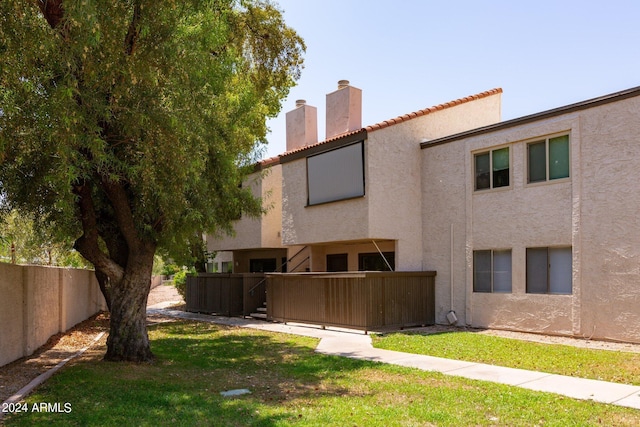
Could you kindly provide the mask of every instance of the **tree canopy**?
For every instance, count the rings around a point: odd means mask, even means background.
[[[140,348],[140,319],[148,291],[143,284],[150,274],[153,255],[159,247],[175,254],[188,249],[186,244],[196,233],[229,229],[240,214],[260,215],[262,205],[240,183],[256,159],[267,132],[265,118],[276,116],[285,97],[300,75],[304,41],[284,23],[281,11],[267,0],[169,0],[161,2],[140,0],[1,0],[0,13],[0,203],[7,209],[16,208],[33,216],[39,226],[55,230],[60,237],[75,240],[75,248],[93,264],[111,310],[111,331],[107,359],[145,360],[152,357],[148,348]]]

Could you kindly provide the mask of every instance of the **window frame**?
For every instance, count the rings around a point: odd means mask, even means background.
[[[472,153],[473,171],[473,176],[472,174],[474,192],[484,192],[493,190],[508,189],[512,187],[512,164],[513,166],[511,144],[508,144],[487,149],[478,150]],[[494,180],[494,152],[506,149],[507,149],[508,165],[508,184],[496,187]],[[483,155],[488,155],[489,159],[489,186],[484,188],[478,188],[477,163],[477,158]]]
[[[525,255],[525,293],[533,295],[573,295],[573,246],[551,246],[543,247],[535,246],[533,247],[527,247]],[[566,250],[569,249],[569,254],[571,258],[570,262],[571,262],[569,274],[570,286],[571,292],[561,292],[552,290],[552,278],[551,269],[553,266],[551,258],[551,252],[554,250]],[[533,291],[534,284],[530,284],[530,255],[529,257],[530,250],[546,250],[546,291],[543,292]]]
[[[473,257],[473,264],[472,269],[473,279],[472,288],[474,293],[490,293],[509,294],[513,293],[513,250],[510,248],[505,248],[503,249],[487,249],[473,250],[472,259]],[[504,290],[495,290],[495,275],[496,271],[495,264],[495,252],[508,252],[509,254],[511,276],[509,282],[510,287],[508,291]],[[490,257],[490,290],[478,290],[476,279],[477,272],[476,267],[477,263],[476,258],[476,254],[485,253],[489,251]]]
[[[571,136],[569,132],[563,132],[533,139],[526,142],[525,155],[525,159],[526,173],[524,174],[525,184],[528,186],[532,185],[533,186],[548,183],[564,182],[570,180],[572,176],[571,163]],[[567,176],[555,178],[550,178],[551,171],[550,144],[551,140],[562,137],[567,137]],[[544,165],[545,169],[545,179],[533,181],[531,179],[531,163],[530,146],[543,143],[544,143],[545,153]]]

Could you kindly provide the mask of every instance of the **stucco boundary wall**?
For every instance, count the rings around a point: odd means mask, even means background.
[[[85,270],[36,266],[24,266],[0,263],[0,366],[32,354],[52,336],[60,332],[64,332],[95,314],[107,308],[93,271]]]

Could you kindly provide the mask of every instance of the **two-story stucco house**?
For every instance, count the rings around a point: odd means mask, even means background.
[[[261,219],[242,218],[237,224],[235,237],[208,238],[208,250],[218,252],[214,262],[218,271],[228,271],[226,267],[232,263],[234,272],[280,271],[346,271],[369,270],[418,271],[423,268],[421,155],[420,142],[495,123],[500,120],[500,98],[502,91],[497,89],[432,107],[367,127],[362,128],[362,91],[341,80],[337,90],[327,95],[326,138],[318,143],[317,130],[317,109],[301,100],[287,115],[287,151],[276,159],[267,159],[245,185],[251,185],[256,196],[262,196],[269,210]]]
[[[436,322],[640,342],[640,222],[636,218],[640,200],[636,190],[640,177],[640,87],[514,120],[500,122],[501,89],[495,89],[365,127],[361,125],[362,91],[341,80],[338,90],[327,95],[326,138],[317,141],[317,110],[301,101],[287,116],[287,151],[276,159],[268,159],[252,179],[256,195],[263,195],[272,208],[262,219],[241,219],[234,238],[208,239],[209,250],[219,251],[215,262],[232,264],[235,271],[355,271],[359,270],[436,271]]]
[[[442,320],[449,310],[454,310],[460,322],[474,326],[640,342],[640,218],[640,87],[598,98],[422,143],[422,183],[423,268],[437,270],[436,318]]]

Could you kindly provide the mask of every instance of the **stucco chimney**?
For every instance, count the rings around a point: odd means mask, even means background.
[[[296,100],[296,108],[286,113],[286,151],[288,152],[309,145],[314,144],[318,142],[317,129],[317,108],[306,104],[306,100]]]
[[[354,87],[350,85],[348,80],[340,80],[338,83],[338,90],[326,95],[326,139],[348,132],[358,130],[362,128],[362,90]]]

